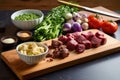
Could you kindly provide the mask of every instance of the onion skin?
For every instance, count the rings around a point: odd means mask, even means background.
[[[82,31],[82,27],[81,26],[78,22],[74,22],[72,26],[72,30],[75,32],[81,32]]]
[[[84,22],[86,23],[82,23],[82,29],[84,30],[88,30],[89,26],[88,23]]]
[[[65,16],[65,17],[67,20],[72,18],[73,17],[71,13],[67,13]]]
[[[63,27],[63,31],[67,31],[66,32],[71,30],[72,25],[69,23],[65,23]]]

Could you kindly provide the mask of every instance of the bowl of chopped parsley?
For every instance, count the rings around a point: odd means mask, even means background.
[[[44,15],[42,11],[41,10],[31,9],[22,9],[24,10],[19,10],[14,12],[11,16],[11,19],[14,25],[20,29],[25,30],[30,30],[34,29],[35,26],[42,22],[42,21],[44,17]]]

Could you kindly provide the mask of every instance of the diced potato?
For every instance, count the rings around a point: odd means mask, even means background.
[[[38,45],[35,43],[26,43],[28,44],[24,44],[19,47],[18,50],[22,53],[26,55],[35,55],[43,53],[45,51],[44,47],[40,46],[38,43]]]

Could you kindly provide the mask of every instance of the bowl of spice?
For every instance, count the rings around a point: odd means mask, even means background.
[[[17,36],[21,39],[19,40],[25,41],[30,40],[32,37],[32,32],[28,31],[21,31],[17,32]]]
[[[11,15],[11,19],[14,25],[19,28],[23,30],[31,30],[32,29],[37,25],[42,22],[42,21],[44,17],[44,15],[42,11],[41,10],[31,9],[22,9],[24,10],[19,10],[15,12]]]
[[[16,37],[12,36],[4,36],[1,38],[1,42],[4,48],[5,46],[7,48],[8,47],[12,47],[16,45],[18,40]]]

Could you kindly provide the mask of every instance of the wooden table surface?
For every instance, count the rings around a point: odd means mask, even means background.
[[[56,1],[58,0],[0,0],[0,9],[3,10],[13,10],[27,8],[32,8],[44,10],[48,10],[52,9],[52,8],[57,6],[58,5],[60,4]],[[65,0],[67,1],[71,1],[79,3],[81,5],[91,7],[102,6],[107,8],[111,10],[119,10],[120,9],[119,0]]]

